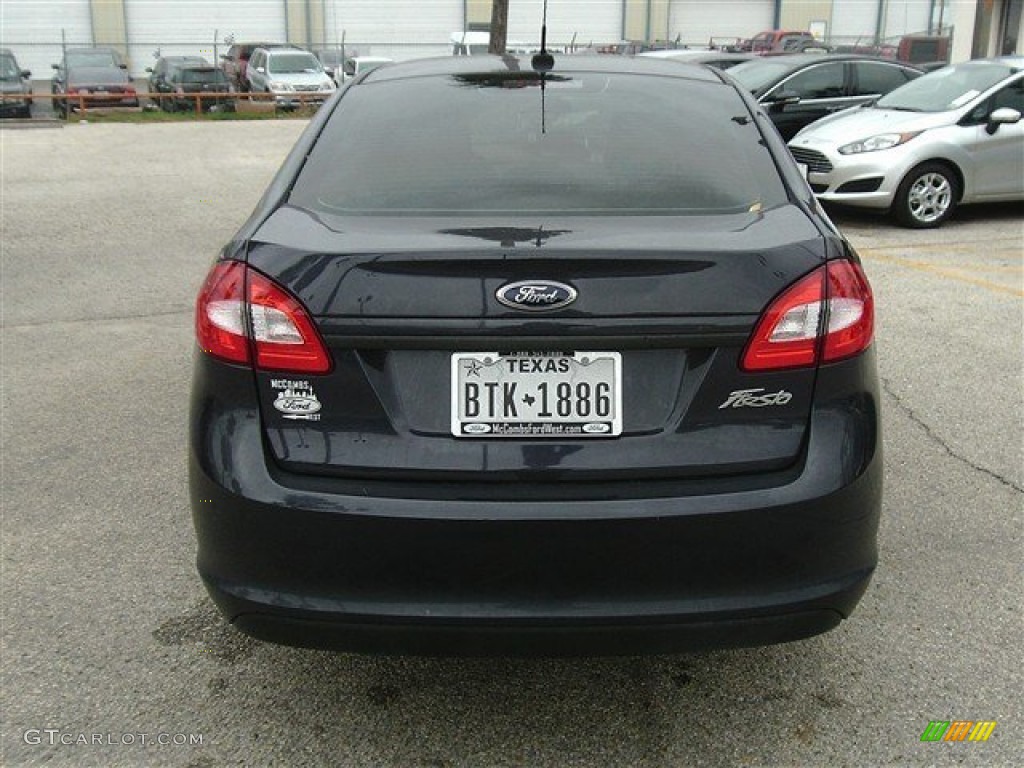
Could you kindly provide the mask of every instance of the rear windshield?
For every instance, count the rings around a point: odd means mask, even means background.
[[[68,52],[66,58],[68,66],[81,67],[117,67],[119,62],[111,51],[76,51]]]
[[[183,83],[227,83],[227,80],[223,72],[217,69],[209,68],[197,69],[182,69],[180,72],[180,78]]]
[[[123,69],[108,67],[92,67],[69,70],[68,79],[68,84],[72,85],[89,84],[95,84],[116,85],[128,83],[130,79],[128,75]]]
[[[746,107],[732,88],[720,83],[657,76],[596,73],[547,75],[544,89],[535,73],[512,72],[497,74],[424,77],[364,84],[351,88],[339,102],[294,185],[290,203],[312,210],[351,215],[406,215],[551,212],[586,215],[605,212],[642,215],[753,212],[785,202],[786,193],[771,156]]]

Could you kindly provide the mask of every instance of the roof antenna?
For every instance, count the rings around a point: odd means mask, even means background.
[[[540,52],[534,55],[531,60],[532,68],[536,71],[542,73],[550,71],[554,65],[554,57],[546,50],[546,24],[547,0],[544,0],[543,7],[543,13],[541,35],[541,48]]]

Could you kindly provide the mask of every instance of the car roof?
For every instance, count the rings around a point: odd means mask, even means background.
[[[1024,55],[1008,55],[1006,56],[995,57],[984,59],[974,59],[967,61],[955,63],[956,66],[979,66],[987,64],[999,64],[1011,67],[1024,69]]]
[[[387,67],[372,70],[362,82],[367,83],[416,77],[437,76],[474,73],[478,74],[520,72],[533,72],[531,57],[481,55],[477,56],[446,56],[396,63]],[[677,61],[659,59],[605,55],[581,57],[554,55],[554,67],[550,70],[554,74],[569,72],[602,72],[622,74],[647,74],[702,81],[721,83],[722,79],[715,72],[695,67],[691,68],[681,67]]]
[[[752,56],[749,61],[759,61],[770,62],[774,65],[782,64],[787,66],[781,76],[817,63],[830,62],[873,62],[894,65],[920,71],[920,67],[912,63],[874,56],[859,54],[828,54],[806,53],[796,53],[768,57]]]
[[[740,62],[754,60],[762,60],[762,58],[750,53],[737,53],[718,50],[703,50],[686,49],[679,51],[652,51],[635,54],[639,58],[648,58],[670,60],[680,63],[700,63],[706,60],[726,60]]]
[[[263,48],[270,56],[279,53],[290,53],[301,52],[316,56],[313,52],[299,46],[288,44],[283,44],[281,45],[275,45]]]
[[[911,63],[864,54],[822,53],[793,53],[779,56],[765,57],[755,57],[755,60],[762,60],[777,63],[781,62],[790,64],[793,70],[807,65],[824,61],[871,61],[914,67]]]
[[[639,57],[650,58],[685,58],[711,52],[707,49],[699,49],[682,48],[678,49],[662,49],[645,51],[635,54]]]

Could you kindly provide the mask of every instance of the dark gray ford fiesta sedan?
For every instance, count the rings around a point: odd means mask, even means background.
[[[872,294],[856,255],[820,209],[770,121],[732,81],[709,69],[616,57],[556,58],[552,67],[513,57],[455,57],[377,68],[340,91],[312,120],[253,214],[215,262],[198,296],[190,448],[191,497],[201,576],[224,616],[244,632],[274,642],[372,652],[463,654],[646,653],[790,641],[832,629],[851,613],[874,571],[882,476]]]

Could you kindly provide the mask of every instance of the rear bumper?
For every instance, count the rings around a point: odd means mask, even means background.
[[[807,446],[800,464],[771,487],[710,495],[687,492],[685,484],[673,496],[631,497],[630,483],[609,483],[595,501],[488,501],[481,493],[455,494],[450,498],[410,498],[399,482],[386,494],[376,485],[372,496],[355,481],[312,484],[274,468],[265,457],[258,413],[238,409],[239,393],[251,385],[251,373],[239,372],[236,394],[222,379],[217,393],[198,392],[193,403],[190,478],[200,574],[218,607],[238,628],[257,637],[286,644],[374,652],[458,654],[633,654],[786,642],[829,630],[849,615],[866,588],[877,559],[876,538],[881,496],[881,464],[873,351],[863,361],[839,364],[833,377],[823,369]],[[851,364],[864,371],[860,381],[848,374]]]
[[[281,108],[298,108],[304,106],[320,106],[332,96],[334,92],[274,92],[274,101],[277,106]]]

